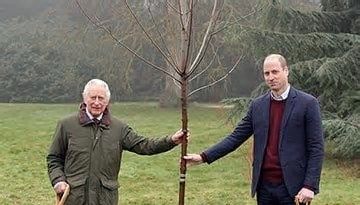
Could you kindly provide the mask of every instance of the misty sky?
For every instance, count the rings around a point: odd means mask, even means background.
[[[19,16],[28,17],[34,16],[42,12],[52,5],[55,0],[0,0],[0,20],[2,21]]]

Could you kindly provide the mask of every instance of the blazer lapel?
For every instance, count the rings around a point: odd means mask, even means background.
[[[291,113],[294,107],[296,102],[295,99],[297,95],[296,91],[295,89],[291,87],[289,93],[288,97],[285,104],[285,108],[282,120],[280,134],[280,143],[282,140],[283,134],[282,134],[285,127],[289,119]]]
[[[264,150],[267,143],[268,133],[269,128],[269,124],[270,106],[270,92],[268,92],[263,99],[262,106],[262,116],[265,122],[265,125],[263,129],[263,136],[265,136],[264,139]]]

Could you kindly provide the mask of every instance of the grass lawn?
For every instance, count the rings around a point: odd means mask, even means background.
[[[54,195],[48,179],[45,159],[47,152],[57,120],[77,110],[78,104],[0,104],[0,205],[30,204],[35,205],[49,205],[54,204]],[[203,165],[189,168],[187,173],[186,196],[186,204],[193,205],[230,205],[243,204],[256,205],[255,200],[250,197],[251,140],[247,144],[224,158],[210,165]],[[178,147],[168,152],[152,156],[139,156],[125,151],[120,176],[120,204],[127,205],[135,204],[144,205],[172,205],[178,203],[178,181],[180,148]],[[359,165],[341,162],[326,158],[323,171],[321,185],[321,191],[312,204],[317,205],[355,205],[360,204],[360,191]],[[181,123],[179,109],[160,109],[153,103],[123,103],[111,105],[112,114],[131,125],[136,131],[147,136],[163,136],[167,134],[171,134],[180,128]],[[219,108],[190,107],[189,124],[191,136],[188,152],[192,153],[201,151],[219,140],[232,130],[233,125],[225,123],[226,114],[224,110]]]

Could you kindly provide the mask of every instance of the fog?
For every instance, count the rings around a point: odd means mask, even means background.
[[[157,100],[162,96],[169,96],[165,92],[166,78],[160,73],[153,70],[133,56],[125,49],[120,46],[114,46],[115,42],[104,32],[91,25],[72,0],[0,0],[0,90],[3,94],[0,98],[0,102],[70,102],[78,100],[80,91],[84,83],[93,77],[105,79],[114,89],[113,100]],[[144,36],[140,28],[135,26],[129,13],[121,0],[79,0],[91,16],[96,15],[101,18],[107,25],[120,38],[125,36],[127,46],[139,49],[140,53],[151,61],[162,66],[167,66],[164,60]],[[238,67],[227,80],[197,95],[193,98],[198,101],[218,101],[222,99],[240,96],[248,96],[262,80],[258,60],[250,54],[240,62]],[[232,42],[224,40],[232,35],[232,30],[226,38],[224,32],[213,38],[214,45],[206,54],[201,65],[204,70],[208,64],[210,69],[196,81],[192,81],[191,87],[196,88],[207,84],[222,76],[242,53],[239,47],[244,45],[239,41]],[[234,11],[233,16],[226,16],[230,22],[235,18],[252,13],[257,1],[235,0],[228,0],[226,9]],[[204,3],[197,13],[196,37],[197,41],[193,41],[195,49],[200,46],[202,36],[201,32],[205,27],[208,15],[210,4]],[[144,0],[135,0],[130,1],[136,9],[143,22],[150,30],[153,24],[150,19],[146,18],[148,12],[144,8]],[[302,0],[283,0],[287,7],[295,5],[304,10],[317,9],[317,5],[308,3],[316,1]],[[169,35],[163,35],[168,47],[175,45],[172,50],[176,49],[177,38],[173,38]],[[259,24],[255,22],[257,17],[254,15],[243,21],[244,26],[254,27]],[[156,15],[158,22],[163,22],[164,15]],[[161,29],[166,29],[165,23]],[[156,33],[151,34],[156,37]]]
[[[54,4],[55,0],[0,0],[0,20],[2,21],[16,17],[20,16],[25,18],[32,17],[44,11],[48,8],[52,6]]]

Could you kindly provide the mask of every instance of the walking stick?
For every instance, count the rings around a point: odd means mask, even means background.
[[[62,195],[62,196],[56,193],[55,192],[56,196],[56,204],[54,205],[64,205],[65,202],[69,194],[70,190],[70,186],[68,185],[67,185],[65,190],[63,194]]]
[[[300,205],[299,199],[297,198],[295,198],[295,201],[296,205]],[[310,205],[312,203],[310,202],[306,202],[305,205]]]

